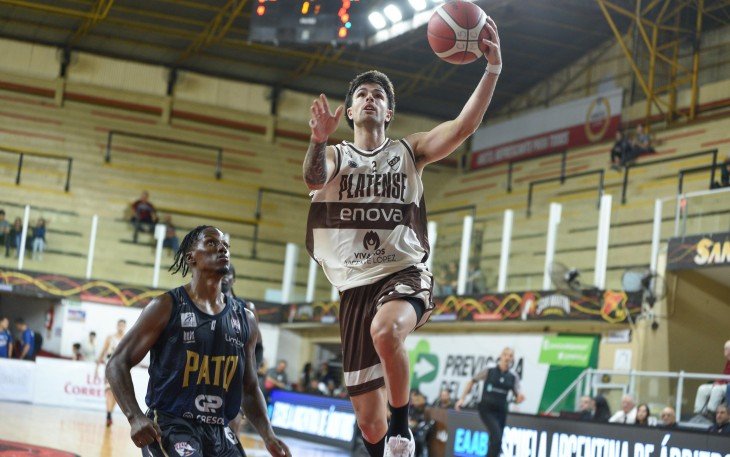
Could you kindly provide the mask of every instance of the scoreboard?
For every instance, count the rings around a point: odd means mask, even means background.
[[[255,0],[253,4],[250,27],[250,40],[260,42],[281,43],[317,44],[322,43],[361,44],[365,41],[368,24],[365,13],[364,2],[357,0]]]

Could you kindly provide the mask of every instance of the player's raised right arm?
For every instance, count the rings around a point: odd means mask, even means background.
[[[303,165],[303,174],[304,180],[310,190],[321,189],[327,181],[329,174],[334,168],[335,147],[327,146],[327,141],[329,137],[336,129],[344,110],[343,106],[339,106],[333,114],[330,110],[326,97],[323,93],[319,98],[314,100],[310,108],[311,116],[309,123],[311,130],[310,142]]]
[[[138,447],[142,447],[160,439],[161,435],[159,428],[145,417],[136,400],[130,370],[141,361],[154,345],[169,321],[173,305],[172,300],[168,293],[155,298],[145,307],[137,321],[127,334],[123,337],[107,365],[106,376],[112,391],[120,407],[132,426],[131,435],[134,442]]]

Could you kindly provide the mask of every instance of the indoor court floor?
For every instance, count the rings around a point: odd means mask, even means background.
[[[125,418],[118,410],[114,417],[114,424],[109,428],[105,427],[103,412],[41,406],[22,403],[0,402],[0,417],[2,421],[0,428],[0,440],[4,440],[42,446],[75,453],[83,457],[140,457],[142,452],[131,442],[129,435],[130,428]],[[289,447],[294,457],[343,457],[351,455],[342,450],[287,437],[282,437]],[[270,456],[257,435],[244,434],[240,436],[248,457],[265,457]]]

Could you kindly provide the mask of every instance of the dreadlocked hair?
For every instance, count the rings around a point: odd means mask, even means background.
[[[186,254],[190,251],[202,232],[208,228],[213,228],[212,226],[206,225],[200,225],[189,232],[183,239],[176,253],[175,254],[173,263],[168,269],[173,275],[181,271],[182,278],[186,276],[189,270],[189,267],[185,259]]]

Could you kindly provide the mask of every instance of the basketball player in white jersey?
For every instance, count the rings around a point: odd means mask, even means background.
[[[107,363],[111,357],[125,333],[126,329],[126,322],[124,319],[120,319],[117,323],[117,331],[106,338],[103,348],[97,361],[97,370],[99,365]],[[106,419],[106,426],[108,427],[112,425],[112,412],[116,404],[116,401],[109,384],[105,378],[105,388],[106,410],[107,414]]]
[[[385,133],[394,113],[394,89],[386,75],[375,70],[358,75],[350,84],[345,103],[332,113],[323,94],[311,106],[310,143],[303,166],[304,179],[312,194],[307,233],[307,247],[311,255],[322,267],[328,278],[340,291],[340,324],[345,382],[370,456],[414,456],[415,444],[408,427],[409,385],[409,363],[404,341],[408,334],[426,322],[433,307],[431,299],[432,277],[424,265],[429,252],[421,175],[426,165],[448,156],[479,127],[493,94],[501,68],[501,57],[496,23],[487,17],[490,40],[485,40],[488,65],[484,74],[459,115],[427,132],[414,133],[400,140],[390,140]],[[327,146],[328,137],[335,132],[343,112],[354,133],[354,141]],[[392,420],[387,424],[386,399]]]

